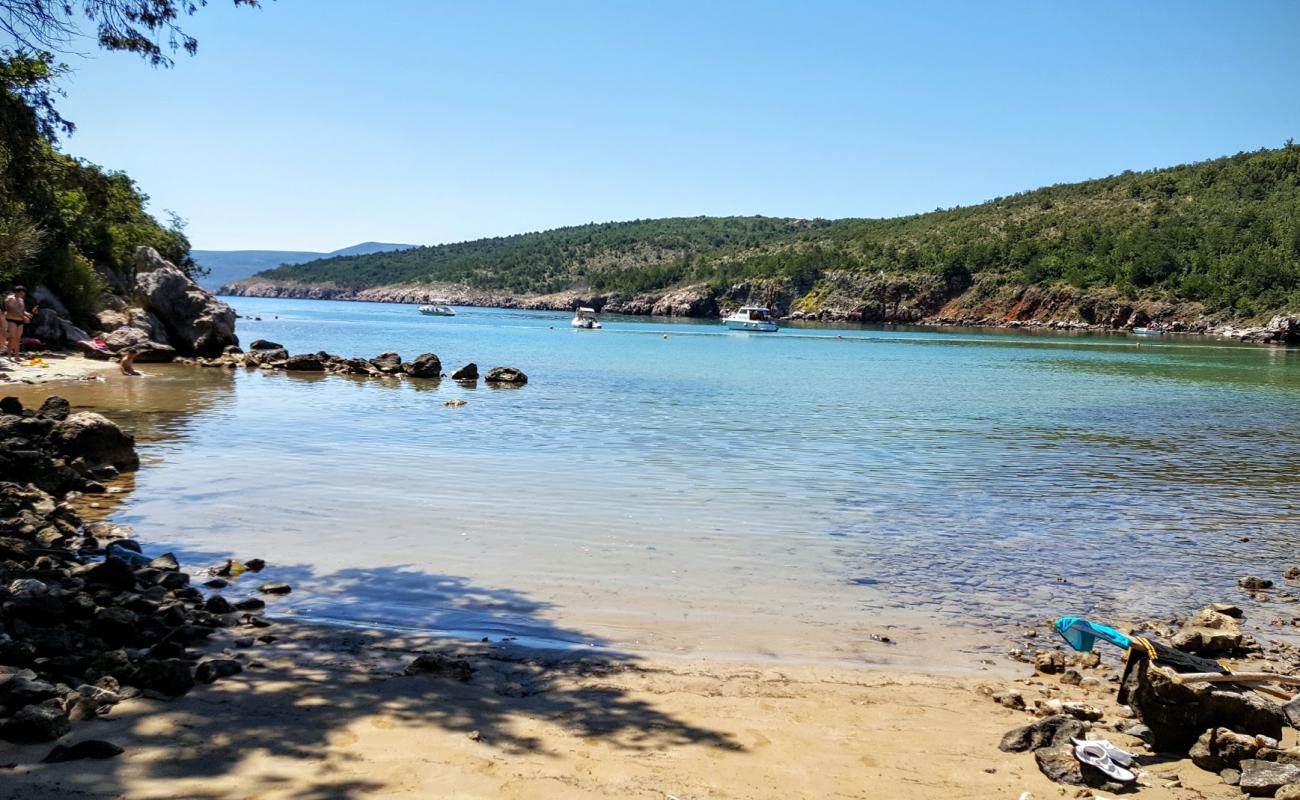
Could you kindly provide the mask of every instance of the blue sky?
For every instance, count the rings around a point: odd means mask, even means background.
[[[73,59],[63,110],[80,127],[65,149],[132,175],[153,199],[153,209],[181,213],[197,248],[332,249],[365,240],[439,243],[595,221],[683,215],[890,216],[970,203],[1047,184],[1208,158],[1299,138],[1300,2],[718,2],[436,2],[432,0],[278,0],[252,12],[215,0],[186,26],[201,42],[197,57],[179,56],[173,70],[155,70],[129,55],[96,52],[88,42]]]

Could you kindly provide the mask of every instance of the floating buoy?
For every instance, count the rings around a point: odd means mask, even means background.
[[[664,334],[662,338],[665,340],[666,340],[669,338],[667,334]]]

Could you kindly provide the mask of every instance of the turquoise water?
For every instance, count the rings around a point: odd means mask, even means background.
[[[468,361],[523,368],[531,382],[513,391],[435,383],[152,367],[156,375],[126,388],[116,380],[96,390],[104,407],[125,406],[149,437],[148,464],[116,517],[193,560],[260,555],[276,565],[267,574],[296,584],[280,609],[319,619],[678,653],[890,660],[873,633],[943,646],[928,630],[963,619],[1002,624],[1060,613],[1170,614],[1199,602],[1235,597],[1236,575],[1276,573],[1293,559],[1300,507],[1300,352],[1201,340],[1164,340],[966,331],[786,328],[774,335],[726,332],[714,323],[609,318],[601,331],[572,331],[566,314],[464,308],[456,318],[421,317],[412,306],[235,298],[241,341],[269,338],[296,352],[322,350],[349,356],[437,352],[447,372]]]

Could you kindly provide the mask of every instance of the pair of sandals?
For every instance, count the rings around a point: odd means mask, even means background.
[[[1135,780],[1135,773],[1130,768],[1134,762],[1134,756],[1103,739],[1096,740],[1072,738],[1075,748],[1074,753],[1078,760],[1097,769],[1115,781],[1122,783],[1129,783]]]

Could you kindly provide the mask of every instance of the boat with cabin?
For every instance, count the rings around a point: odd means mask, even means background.
[[[756,332],[778,332],[778,327],[771,317],[770,310],[764,307],[745,306],[723,318],[723,324],[730,330],[738,330]]]
[[[581,307],[576,310],[574,318],[571,321],[571,326],[580,329],[601,329],[601,324],[597,318],[595,310],[588,307]]]
[[[456,314],[453,308],[445,301],[433,301],[432,303],[419,306],[419,313],[424,315],[439,316],[455,316]]]

